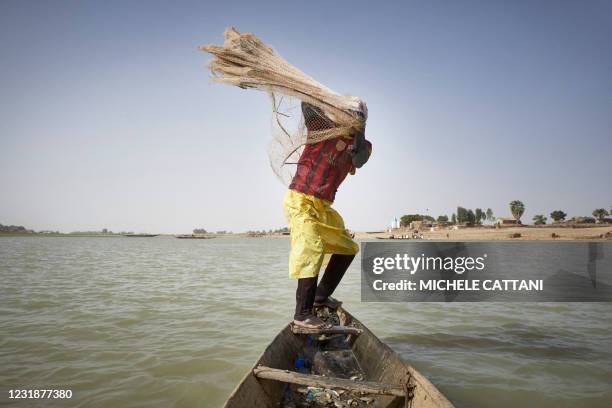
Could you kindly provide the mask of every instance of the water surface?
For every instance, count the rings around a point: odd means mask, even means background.
[[[292,316],[295,281],[288,279],[286,269],[289,241],[284,238],[228,238],[209,240],[180,240],[169,237],[144,238],[0,237],[0,405],[26,406],[133,407],[174,406],[219,407],[267,345]],[[392,303],[361,303],[358,262],[354,263],[337,293],[351,311],[378,336],[435,383],[458,407],[612,407],[612,304]],[[9,401],[9,388],[50,388],[71,389],[74,395],[70,401]]]

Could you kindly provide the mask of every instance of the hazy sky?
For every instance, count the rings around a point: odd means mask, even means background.
[[[409,213],[451,214],[457,206],[492,208],[497,215],[509,215],[508,202],[520,198],[526,205],[525,219],[560,208],[571,215],[588,215],[595,208],[612,206],[612,1],[509,1],[314,2],[94,1],[0,1],[0,223],[63,231],[101,229],[159,232],[188,232],[195,228],[239,230],[283,227],[282,201],[285,189],[270,170],[265,149],[270,136],[270,107],[266,94],[211,83],[205,66],[210,56],[196,49],[199,44],[222,42],[223,29],[229,25],[258,35],[292,63],[338,92],[362,96],[370,106],[367,136],[375,148],[369,163],[340,187],[335,205],[351,229],[368,230],[385,228],[393,216]]]

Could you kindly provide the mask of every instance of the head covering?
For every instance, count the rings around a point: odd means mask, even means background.
[[[301,102],[301,108],[304,119],[305,125],[309,132],[319,131],[323,130],[330,129],[336,126],[334,122],[325,115],[323,111],[319,108],[313,105],[306,102]]]

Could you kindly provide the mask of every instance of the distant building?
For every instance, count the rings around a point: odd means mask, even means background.
[[[518,225],[517,221],[515,218],[509,217],[498,217],[496,220],[495,224],[498,226],[514,226]]]
[[[390,230],[399,229],[400,227],[400,222],[399,218],[395,217],[393,218],[392,219],[390,225]]]
[[[419,230],[425,226],[423,221],[412,221],[409,226],[410,230]]]

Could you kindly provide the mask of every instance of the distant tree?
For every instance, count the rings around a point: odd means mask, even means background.
[[[546,224],[547,219],[548,218],[541,214],[540,214],[533,216],[534,225],[542,225]]]
[[[566,213],[561,210],[556,210],[552,212],[551,211],[550,215],[552,219],[556,222],[558,222],[564,220],[567,215]]]
[[[524,204],[520,201],[519,200],[515,200],[510,202],[510,209],[513,216],[516,219],[517,223],[520,223],[520,219],[524,213],[525,209],[525,208]]]
[[[451,222],[452,224],[456,224],[457,222],[457,217],[455,213],[453,213],[451,217]]]
[[[484,211],[482,209],[478,208],[477,207],[474,211],[475,219],[475,223],[479,225],[486,219],[486,215]]]
[[[205,229],[201,228],[197,228],[193,230],[193,234],[205,234],[208,232]]]
[[[22,226],[8,225],[4,225],[0,224],[0,232],[13,232],[26,233],[26,232],[30,233],[35,232],[32,230],[28,230],[24,227]]]
[[[469,209],[467,212],[467,214],[468,224],[472,224],[473,226],[477,222],[475,214],[473,210]]]
[[[441,223],[445,223],[448,222],[449,219],[447,215],[440,215],[439,217],[438,215],[437,221]]]
[[[400,225],[406,227],[404,226],[408,226],[411,222],[416,221],[421,221],[422,219],[420,215],[416,214],[408,214],[400,217]]]
[[[456,213],[457,215],[456,219],[457,223],[462,224],[469,222],[467,209],[464,208],[459,206]]]
[[[462,224],[473,224],[477,223],[477,218],[473,210],[464,208],[459,206],[458,208],[457,206],[457,214],[456,219],[457,223]]]
[[[472,212],[474,212],[475,222],[476,224],[480,224],[481,218],[484,215],[482,209],[478,208],[477,208]]]
[[[108,229],[107,228],[103,228],[102,231],[103,234],[107,234],[108,233]]]
[[[567,220],[571,223],[582,224],[592,224],[596,223],[596,219],[593,217],[588,217],[580,216],[578,217],[572,217],[571,219]]]
[[[414,214],[406,214],[408,215],[404,215],[400,218],[400,222],[401,226],[408,226],[411,222],[416,221],[426,221],[424,220],[431,221],[431,222],[435,221],[434,218],[428,215]]]
[[[600,222],[602,222],[607,215],[609,215],[609,214],[607,210],[603,208],[598,208],[600,209],[595,209],[592,213],[593,216]]]
[[[486,213],[486,219],[491,222],[495,220],[493,212],[491,208],[487,208]]]

